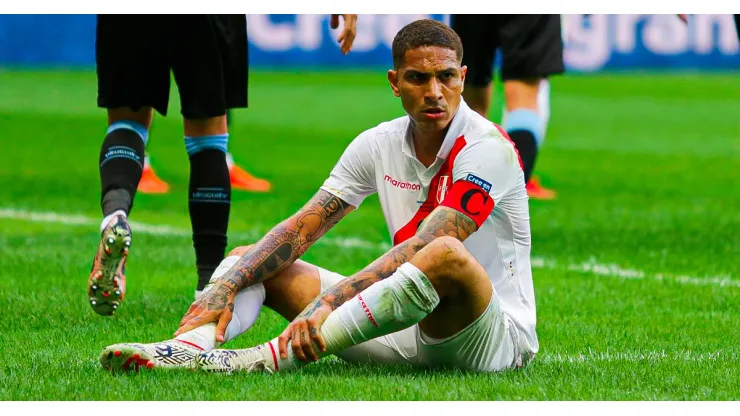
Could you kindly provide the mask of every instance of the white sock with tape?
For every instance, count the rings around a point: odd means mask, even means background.
[[[261,283],[242,290],[235,296],[232,318],[225,331],[225,343],[247,331],[256,321],[265,299],[266,293],[264,287]],[[216,341],[216,323],[209,323],[180,335],[175,339],[186,341],[201,347],[205,352],[222,345]],[[213,283],[235,265],[241,256],[229,256],[222,261],[214,272],[208,285],[204,288],[203,293],[207,292],[213,287]]]
[[[422,271],[410,263],[405,263],[397,269],[395,273],[386,279],[375,283],[331,313],[322,326],[320,331],[326,343],[327,349],[324,353],[319,353],[321,357],[337,353],[366,341],[396,332],[416,324],[434,310],[440,300],[434,288]],[[283,371],[298,368],[306,364],[296,359],[289,343],[288,348],[288,357],[284,360],[277,355],[277,371]],[[270,342],[275,352],[279,351],[277,338]],[[270,350],[270,346],[265,345],[264,351]],[[319,348],[314,345],[316,352]]]

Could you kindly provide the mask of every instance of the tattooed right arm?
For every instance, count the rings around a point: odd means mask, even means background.
[[[308,203],[295,214],[277,225],[261,239],[245,254],[239,259],[235,265],[215,282],[213,287],[197,299],[190,307],[181,321],[180,326],[175,336],[207,323],[217,321],[216,340],[224,342],[226,329],[233,313],[234,299],[239,290],[264,281],[276,275],[293,263],[316,241],[355,208],[327,191],[320,190]]]
[[[319,239],[354,208],[339,198],[323,190],[321,190],[302,208],[294,215],[277,225],[261,239],[225,274],[219,279],[219,283],[227,285],[230,289],[237,291],[271,278],[289,266],[304,253],[308,250],[311,245]]]

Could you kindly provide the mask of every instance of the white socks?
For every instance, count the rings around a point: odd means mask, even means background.
[[[100,228],[100,230],[101,234],[102,232],[107,226],[111,220],[113,218],[118,215],[122,215],[127,218],[127,214],[122,210],[118,210],[104,217],[101,223]]]
[[[431,283],[419,269],[410,263],[405,263],[397,269],[393,275],[381,281],[375,283],[331,313],[322,326],[320,331],[326,343],[327,351],[318,354],[322,357],[340,352],[354,345],[402,330],[419,322],[430,313],[439,303],[439,297]],[[277,338],[260,347],[266,356],[274,350],[276,354],[277,372],[299,368],[305,364],[294,357],[290,343],[288,343],[288,359],[282,359],[278,352],[278,342]],[[267,362],[272,365],[272,356]],[[320,351],[314,343],[315,351]]]
[[[225,331],[225,343],[247,331],[256,321],[266,296],[264,287],[261,283],[242,290],[235,296],[232,318]],[[204,350],[209,351],[220,346],[215,339],[216,333],[216,323],[210,323],[180,335],[176,339],[196,345]],[[222,276],[236,264],[240,256],[231,256],[224,259],[214,272],[208,285],[204,288],[203,293],[211,289],[215,280]]]
[[[232,318],[225,331],[225,343],[244,333],[253,326],[260,312],[266,296],[265,287],[261,283],[249,287],[240,291],[235,298]]]

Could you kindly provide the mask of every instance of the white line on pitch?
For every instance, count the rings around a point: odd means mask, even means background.
[[[551,259],[533,257],[531,263],[533,268],[545,269],[564,270],[592,275],[596,275],[617,278],[627,280],[650,280],[665,281],[687,285],[731,287],[740,287],[740,280],[735,280],[728,275],[698,277],[700,276],[677,275],[665,273],[651,273],[640,270],[623,268],[615,264],[605,264],[599,263],[594,259],[579,263],[564,264]],[[29,211],[10,208],[0,208],[0,218],[22,221],[52,223],[73,226],[99,226],[101,220],[81,215],[71,215],[48,212]],[[355,248],[376,250],[380,252],[387,250],[392,246],[386,243],[373,243],[358,237],[337,237],[327,236],[317,241],[318,245],[327,245],[345,248]],[[190,237],[191,230],[161,225],[155,225],[131,221],[131,225],[135,232],[160,236],[173,236]],[[244,232],[230,232],[230,238],[247,242],[254,242],[263,235],[257,228]]]

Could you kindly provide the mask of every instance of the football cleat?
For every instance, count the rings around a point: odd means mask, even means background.
[[[231,186],[233,190],[240,190],[254,192],[269,192],[271,188],[271,183],[264,179],[258,178],[252,175],[244,169],[235,164],[232,157],[229,153],[227,156],[227,162],[230,178]]]
[[[99,359],[104,369],[115,372],[128,372],[133,371],[137,372],[142,368],[150,370],[155,368],[162,369],[180,369],[191,370],[196,369],[196,357],[203,351],[196,346],[177,340],[170,340],[162,342],[147,344],[127,343],[117,344],[106,347],[101,353]]]
[[[199,354],[196,359],[196,363],[199,369],[208,372],[226,373],[241,372],[266,372],[271,374],[275,372],[275,367],[274,360],[266,355],[263,346],[253,347],[255,348],[233,350],[221,349],[216,349]]]
[[[88,281],[88,299],[91,306],[96,313],[106,316],[114,314],[123,300],[125,293],[125,265],[131,242],[132,232],[125,216],[119,215],[112,219],[102,232],[100,244],[92,265],[92,269]]]
[[[147,194],[163,194],[168,192],[169,186],[166,182],[160,179],[148,163],[144,167],[137,189],[140,192]]]
[[[526,190],[529,197],[533,199],[540,200],[550,200],[555,199],[557,194],[554,190],[543,187],[540,183],[538,178],[533,176],[526,185]]]

